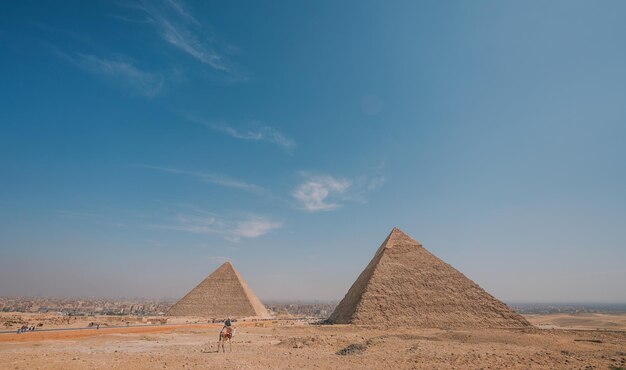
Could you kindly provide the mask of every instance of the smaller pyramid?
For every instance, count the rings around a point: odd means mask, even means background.
[[[492,296],[460,272],[429,252],[419,243],[395,227],[376,252],[373,258],[354,283],[345,296],[328,319],[329,323],[370,325],[382,324],[438,328],[521,328],[531,326],[523,317],[512,310],[505,304]]]
[[[270,317],[269,313],[263,304],[253,292],[245,281],[234,267],[231,262],[226,262],[206,278],[168,310],[166,314],[170,316],[193,316],[218,319],[244,317]]]

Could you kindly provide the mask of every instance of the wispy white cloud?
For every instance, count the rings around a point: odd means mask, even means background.
[[[54,48],[55,52],[63,59],[75,66],[102,79],[106,83],[112,84],[121,87],[135,95],[141,95],[147,97],[153,97],[159,94],[162,90],[164,84],[163,77],[159,74],[143,71],[127,58],[108,59],[88,54],[81,54],[71,55]]]
[[[348,193],[344,195],[343,200],[348,201],[352,201],[362,203],[367,203],[369,197],[371,193],[383,186],[386,180],[385,176],[379,175],[374,176],[362,176],[358,177],[353,181],[353,185]]]
[[[198,119],[194,117],[188,116],[186,117],[191,121],[200,124],[211,129],[230,136],[237,139],[249,141],[262,141],[271,143],[279,146],[287,150],[292,150],[297,146],[296,142],[279,131],[272,127],[264,125],[257,121],[252,123],[252,127],[244,129],[240,128],[236,128],[224,122],[214,122]]]
[[[340,204],[337,202],[341,195],[345,193],[352,185],[350,181],[346,179],[335,178],[329,175],[311,175],[303,172],[302,175],[305,179],[295,190],[293,193],[294,198],[299,202],[303,209],[310,212],[327,211],[340,207]]]
[[[188,232],[196,234],[212,235],[219,236],[227,240],[234,242],[238,242],[243,238],[252,239],[260,237],[272,231],[282,227],[282,223],[265,217],[257,216],[249,216],[237,219],[230,219],[213,214],[204,212],[197,212],[190,214],[179,214],[176,219],[176,223],[168,225],[152,225],[158,228]]]
[[[366,190],[369,192],[376,190],[381,187],[382,187],[385,182],[386,182],[386,178],[384,176],[380,175],[366,180]]]
[[[131,6],[145,13],[163,40],[201,62],[217,70],[225,72],[233,73],[233,68],[223,55],[217,51],[211,41],[211,37],[201,36],[203,30],[200,22],[196,19],[182,2],[175,0],[166,0],[162,1],[143,1]]]
[[[245,220],[242,220],[237,222],[232,232],[235,237],[256,238],[265,234],[275,229],[282,227],[282,223],[264,218],[260,217],[256,217]]]
[[[305,172],[300,172],[303,180],[295,189],[292,194],[303,210],[310,212],[330,211],[338,208],[347,202],[358,202],[363,203],[367,202],[368,194],[382,186],[385,180],[384,176],[378,176],[372,177],[362,176],[354,180],[343,178],[339,178],[328,175],[315,175]]]
[[[200,26],[200,22],[192,16],[188,9],[180,2],[176,0],[165,0],[166,3],[182,17],[186,19],[192,23]]]
[[[296,145],[295,141],[287,137],[280,132],[273,128],[268,126],[260,126],[255,129],[248,129],[240,130],[222,123],[218,124],[212,124],[206,126],[218,131],[238,139],[256,141],[266,141],[277,145],[287,149],[293,149]]]
[[[164,172],[189,176],[195,177],[205,182],[226,187],[238,189],[259,194],[266,192],[263,187],[235,179],[227,175],[216,173],[208,172],[190,171],[166,167],[141,165],[139,167],[156,170]]]

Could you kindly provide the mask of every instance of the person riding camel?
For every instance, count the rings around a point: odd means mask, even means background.
[[[229,351],[232,351],[232,339],[235,333],[235,329],[232,325],[230,318],[228,318],[224,323],[222,330],[220,332],[218,346],[217,351],[218,353],[221,347],[223,352],[225,352],[225,342],[229,342]]]
[[[224,326],[223,326],[221,331],[219,332],[223,333],[225,332],[230,334],[232,332],[233,328],[233,324],[229,316],[224,322]]]
[[[226,333],[230,335],[232,332],[233,326],[232,328],[232,323],[230,318],[227,318],[224,323],[224,325],[221,331],[220,330],[220,334],[222,333]]]

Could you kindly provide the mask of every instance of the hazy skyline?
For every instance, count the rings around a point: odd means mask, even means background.
[[[164,0],[160,1],[124,1],[2,2],[0,15],[0,295],[180,297],[226,260],[230,259],[262,300],[340,300],[395,225],[498,298],[510,302],[626,302],[626,86],[625,3],[615,1],[483,2],[351,1],[216,2]]]

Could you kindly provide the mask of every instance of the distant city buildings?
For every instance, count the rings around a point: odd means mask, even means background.
[[[49,313],[60,313],[70,316],[113,315],[153,316],[163,315],[176,301],[163,299],[117,298],[63,298],[41,297],[0,297],[0,312]],[[518,304],[508,305],[519,313],[526,314],[575,313],[617,312],[626,312],[626,304]],[[278,315],[288,315],[296,317],[328,318],[335,308],[337,302],[314,302],[280,303],[273,302],[265,304],[268,310]]]
[[[164,315],[176,300],[169,300],[118,298],[64,298],[42,297],[0,297],[0,312],[51,313],[60,313],[70,316],[117,315],[151,316]],[[304,317],[327,318],[335,308],[336,303],[274,303],[266,304],[267,308],[275,314],[284,314],[296,317]]]
[[[173,304],[174,300],[159,300],[115,298],[108,299],[104,298],[61,298],[39,297],[0,297],[0,312],[23,312],[38,313],[57,312],[72,316],[103,315],[163,315],[169,307]]]
[[[314,302],[312,303],[270,303],[265,305],[269,308],[268,309],[279,315],[285,314],[297,317],[304,317],[327,318],[332,313],[336,306],[336,303],[322,303]]]
[[[519,303],[517,304],[510,304],[510,307],[522,314],[552,314],[563,313],[567,314],[586,313],[622,313],[626,312],[626,304],[613,304],[591,303]]]

